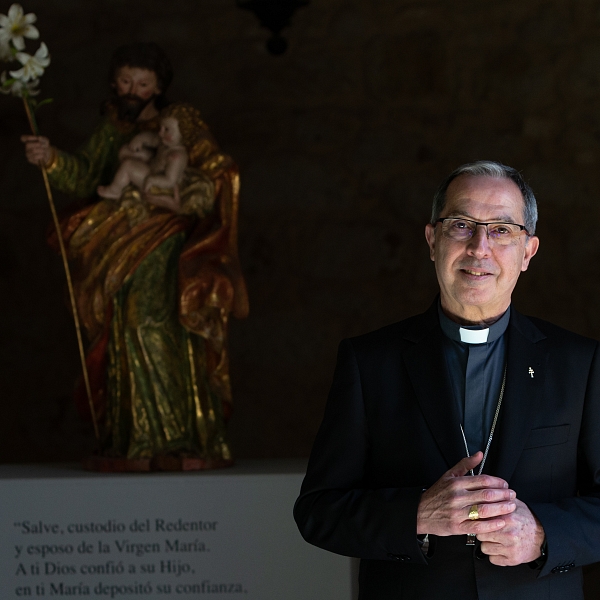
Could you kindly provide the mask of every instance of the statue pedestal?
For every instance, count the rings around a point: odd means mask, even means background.
[[[183,598],[212,597],[253,600],[352,600],[352,560],[314,548],[302,540],[292,517],[293,503],[298,494],[305,467],[305,461],[241,461],[230,469],[187,473],[118,474],[90,473],[74,465],[0,465],[0,587],[3,599],[30,597],[151,598]]]

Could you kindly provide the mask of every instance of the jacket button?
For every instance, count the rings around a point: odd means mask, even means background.
[[[387,553],[389,554],[387,555],[389,559],[398,561],[402,559],[401,558],[399,555],[396,555],[391,553]]]

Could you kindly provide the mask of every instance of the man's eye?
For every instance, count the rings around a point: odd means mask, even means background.
[[[453,224],[453,227],[457,229],[468,229],[469,227],[468,223],[465,221],[460,220],[456,220]]]
[[[511,230],[508,226],[504,225],[495,225],[497,226],[490,227],[490,234],[500,237],[505,236],[507,236],[511,234]]]

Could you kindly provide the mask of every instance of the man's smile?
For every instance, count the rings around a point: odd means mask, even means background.
[[[468,275],[474,276],[477,277],[481,277],[491,275],[493,274],[485,271],[480,271],[469,269],[460,269],[460,271]]]

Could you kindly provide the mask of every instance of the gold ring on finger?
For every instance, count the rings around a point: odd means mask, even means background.
[[[477,505],[475,504],[470,507],[468,518],[471,520],[477,520],[480,518]]]

